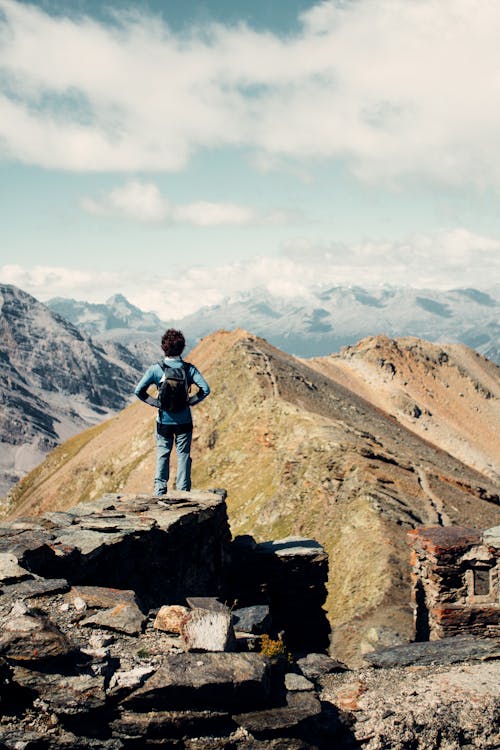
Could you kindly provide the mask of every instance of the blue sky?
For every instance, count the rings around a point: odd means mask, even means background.
[[[321,284],[401,284],[440,289],[461,286],[490,287],[500,279],[500,51],[500,4],[495,0],[341,0],[314,3],[303,0],[236,2],[232,0],[115,2],[43,0],[28,2],[0,0],[0,280],[20,286],[43,300],[57,295],[100,301],[119,291],[143,309],[153,309],[165,318],[183,314],[257,286],[286,297],[304,295]]]

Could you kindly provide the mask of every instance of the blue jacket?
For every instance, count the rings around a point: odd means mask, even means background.
[[[174,424],[181,425],[192,424],[192,419],[190,407],[191,406],[199,403],[210,394],[210,388],[205,380],[196,367],[188,362],[184,363],[181,357],[164,357],[164,363],[173,368],[181,367],[185,365],[187,377],[188,387],[194,384],[198,389],[197,393],[190,397],[187,406],[182,411],[176,412],[168,412],[160,409],[158,399],[148,394],[147,389],[153,384],[158,386],[163,375],[163,371],[159,363],[154,364],[150,366],[135,388],[134,393],[139,399],[148,404],[159,409],[157,422],[169,425]]]

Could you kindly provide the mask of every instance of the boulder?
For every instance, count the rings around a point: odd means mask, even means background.
[[[322,653],[311,653],[297,660],[297,665],[304,676],[311,680],[316,680],[325,674],[346,671],[348,666]]]
[[[70,715],[83,714],[104,707],[105,703],[104,677],[86,674],[76,675],[68,675],[52,672],[43,672],[22,667],[15,667],[13,671],[13,679],[16,684],[33,692],[49,705],[50,709],[59,715]]]
[[[153,628],[163,631],[176,634],[180,634],[182,624],[188,615],[190,610],[188,608],[181,605],[165,605],[160,608],[153,623]]]
[[[28,610],[27,613],[7,619],[3,626],[3,634],[0,640],[0,652],[7,660],[26,662],[37,662],[67,655],[76,648],[70,641],[46,616]]]
[[[28,580],[24,580],[21,582],[10,586],[5,592],[14,597],[20,597],[27,599],[42,596],[60,594],[69,590],[69,583],[64,579],[46,579],[38,577]]]

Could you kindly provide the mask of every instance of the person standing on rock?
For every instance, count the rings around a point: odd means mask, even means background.
[[[169,328],[162,336],[161,344],[164,354],[163,360],[150,366],[137,385],[134,391],[135,395],[145,403],[158,409],[156,428],[157,462],[154,483],[154,495],[161,496],[166,494],[170,471],[170,456],[175,439],[178,466],[177,470],[176,489],[189,491],[191,487],[191,461],[190,454],[193,425],[190,407],[201,402],[209,395],[210,389],[204,378],[194,365],[184,361],[181,356],[185,346],[185,338],[181,331]],[[150,395],[147,389],[154,384],[159,390],[156,398]],[[196,386],[196,392],[190,396],[192,386]]]

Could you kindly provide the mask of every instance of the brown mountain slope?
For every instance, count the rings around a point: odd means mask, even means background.
[[[308,361],[311,366],[396,417],[399,422],[418,435],[434,443],[472,467],[477,469],[498,483],[500,479],[500,368],[474,351],[461,344],[443,346],[408,337],[395,340],[382,336],[366,338],[354,346],[345,347],[340,353]]]
[[[233,533],[251,533],[259,539],[279,538],[291,534],[312,535],[324,544],[330,556],[328,611],[334,629],[332,642],[336,655],[355,665],[361,651],[411,636],[406,530],[418,524],[443,523],[488,526],[500,523],[498,499],[493,481],[407,429],[389,414],[319,370],[276,349],[264,341],[242,331],[216,333],[202,341],[190,357],[206,376],[214,392],[195,412],[194,487],[224,487],[229,491],[228,506]],[[110,492],[150,492],[154,461],[153,431],[154,411],[138,402],[113,419],[68,441],[50,454],[45,463],[20,483],[10,497],[11,512],[17,514],[60,508]]]

